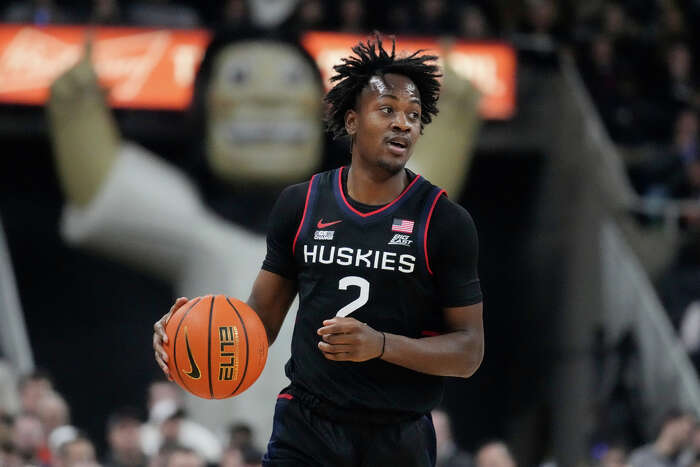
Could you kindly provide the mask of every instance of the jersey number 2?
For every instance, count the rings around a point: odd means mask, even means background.
[[[347,276],[340,279],[338,286],[340,290],[347,290],[349,286],[356,286],[360,288],[360,293],[359,297],[343,307],[337,312],[336,316],[344,317],[365,305],[368,301],[370,284],[366,279],[356,276]]]

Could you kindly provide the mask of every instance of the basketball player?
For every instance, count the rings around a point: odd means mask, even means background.
[[[386,51],[379,36],[353,48],[354,54],[336,68],[335,85],[326,96],[328,129],[337,137],[349,136],[351,143],[351,165],[314,175],[309,182],[285,188],[271,214],[266,256],[247,303],[259,314],[272,344],[296,293],[300,296],[290,358],[285,370],[292,383],[278,397],[272,434],[263,463],[268,466],[431,466],[435,464],[435,433],[429,413],[441,400],[445,376],[469,377],[479,368],[483,355],[482,297],[477,272],[477,232],[468,212],[447,198],[444,191],[404,167],[423,129],[437,113],[439,87],[436,57],[417,52],[407,57],[396,57],[394,47]],[[182,297],[154,327],[155,359],[167,375],[166,355],[161,345],[167,338],[162,327],[171,313],[187,302]]]

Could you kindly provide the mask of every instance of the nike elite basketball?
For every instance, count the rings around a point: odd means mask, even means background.
[[[240,394],[253,384],[260,375],[266,363],[268,344],[266,333],[263,324],[255,312],[246,304],[234,298],[222,295],[210,296],[193,298],[174,313],[166,324],[165,329],[169,342],[164,347],[168,354],[168,365],[172,377],[180,386],[189,392],[200,397],[210,399],[222,399]]]

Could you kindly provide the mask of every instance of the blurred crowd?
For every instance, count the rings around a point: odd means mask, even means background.
[[[241,26],[257,21],[254,11],[263,3],[274,4],[276,9],[285,12],[280,21],[304,29],[327,30],[362,33],[376,29],[395,34],[447,35],[471,39],[502,38],[516,42],[521,46],[544,49],[562,44],[576,44],[589,48],[595,56],[600,42],[608,44],[607,60],[617,66],[619,57],[625,57],[621,70],[629,75],[652,62],[665,68],[658,60],[663,60],[670,45],[680,41],[688,45],[698,38],[692,26],[700,14],[697,2],[693,0],[594,0],[583,2],[572,0],[413,0],[398,2],[387,0],[278,0],[274,2],[260,2],[256,0],[206,0],[199,2],[192,0],[18,0],[7,4],[0,12],[2,21],[42,24],[88,23],[110,25],[151,26],[175,28]],[[645,132],[638,128],[629,130],[642,139]],[[648,90],[648,83],[635,90],[639,94]],[[684,80],[682,69],[674,79]],[[654,94],[663,100],[664,90]],[[656,54],[648,54],[643,51],[652,48]],[[588,57],[599,66],[597,57]],[[635,97],[627,91],[626,98]]]
[[[235,467],[252,467],[261,465],[262,451],[254,445],[252,428],[244,424],[232,424],[226,433],[216,434],[189,419],[183,408],[181,389],[173,383],[164,380],[154,381],[147,389],[147,408],[124,407],[115,409],[105,421],[106,450],[98,452],[99,443],[71,422],[71,410],[65,399],[55,388],[48,373],[37,371],[19,378],[15,388],[7,384],[12,378],[1,370],[4,383],[0,389],[0,467],[203,467],[208,466]]]
[[[435,0],[396,2],[385,1],[371,2],[360,0],[342,0],[337,2],[328,0],[287,0],[276,3],[292,12],[284,18],[299,29],[331,30],[362,33],[378,28],[395,33],[452,34],[476,39],[493,37],[492,25],[495,21],[498,10],[493,2],[455,2],[443,0]],[[152,26],[177,28],[208,27],[212,28],[244,26],[254,21],[250,14],[251,6],[247,0],[208,0],[203,2],[159,0],[88,0],[68,2],[53,0],[26,0],[12,3],[5,8],[0,19],[6,22],[45,24],[87,23],[109,25]]]
[[[700,90],[697,72],[700,58],[697,47],[700,42],[696,26],[700,17],[700,2],[659,0],[651,2],[640,1],[606,2],[595,21],[591,21],[579,28],[575,42],[582,74],[591,96],[612,139],[617,145],[627,167],[631,182],[641,199],[637,215],[639,221],[648,229],[676,233],[678,240],[669,253],[668,264],[653,275],[661,298],[696,367],[700,369],[700,161],[699,130]],[[649,8],[639,8],[646,3]]]
[[[250,426],[242,423],[232,423],[226,433],[214,433],[188,418],[183,406],[181,389],[173,383],[163,380],[153,381],[147,389],[147,405],[144,409],[129,407],[115,409],[105,421],[106,450],[101,453],[97,450],[98,443],[71,422],[70,408],[62,395],[57,392],[49,375],[39,370],[20,378],[15,385],[9,384],[13,379],[0,360],[0,373],[3,383],[0,387],[0,467],[253,467],[261,465],[262,451],[254,442],[254,434]],[[515,467],[516,463],[506,443],[500,440],[490,440],[481,444],[473,456],[457,447],[453,439],[449,416],[439,408],[432,413],[436,434],[438,467]]]
[[[247,424],[232,423],[226,433],[215,433],[189,419],[183,408],[181,389],[173,383],[163,380],[153,381],[147,389],[147,406],[143,408],[126,407],[117,409],[105,420],[106,447],[103,452],[98,452],[99,443],[71,422],[70,408],[62,395],[57,392],[49,375],[39,370],[19,378],[15,385],[9,384],[12,378],[0,360],[0,374],[3,378],[0,387],[0,467],[252,467],[261,465],[262,451],[254,442],[254,434]],[[692,414],[671,408],[660,422],[656,437],[642,446],[630,447],[622,439],[592,445],[590,459],[581,465],[600,467],[700,467],[700,425]],[[432,412],[437,444],[437,467],[516,467],[517,463],[507,443],[498,439],[484,440],[472,453],[462,450],[454,441],[449,415],[440,408]],[[555,462],[543,462],[539,467],[556,467]]]

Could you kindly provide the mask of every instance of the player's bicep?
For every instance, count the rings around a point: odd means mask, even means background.
[[[260,317],[266,329],[270,345],[273,343],[281,327],[285,317],[297,292],[297,282],[275,273],[261,269],[255,281],[249,298],[247,302]]]
[[[483,302],[471,305],[456,307],[449,307],[443,308],[443,313],[448,331],[463,331],[474,332],[479,335],[483,336]]]
[[[478,368],[483,360],[485,347],[484,338],[483,315],[483,304],[480,302],[475,304],[457,307],[449,307],[443,308],[444,318],[449,333],[441,336],[450,340],[457,348],[464,366],[465,372],[459,376],[466,377],[470,377]]]
[[[478,272],[478,234],[473,220],[469,214],[464,208],[453,203],[446,199],[441,199],[436,209],[436,218],[431,226],[429,241],[429,251],[434,272],[433,278],[436,288],[438,300],[442,307],[459,307],[478,304],[482,301],[482,296]]]
[[[269,218],[267,241],[267,253],[262,266],[267,271],[292,279],[297,276],[297,268],[293,254],[293,241],[302,217],[308,183],[290,186],[282,192],[274,206]]]

